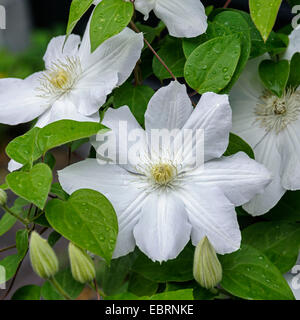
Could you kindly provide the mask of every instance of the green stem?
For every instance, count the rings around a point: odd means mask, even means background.
[[[8,250],[16,248],[16,245],[11,245],[11,246],[4,248],[0,249],[0,253],[4,252]]]
[[[27,226],[30,222],[26,219],[24,219],[21,217],[17,215],[9,209],[6,205],[2,205],[3,209],[13,216],[20,221],[25,225]]]
[[[64,298],[68,300],[72,300],[72,299],[64,290],[56,280],[53,276],[52,278],[49,279],[49,281],[57,290]]]
[[[106,297],[106,294],[98,287],[99,286],[94,284],[96,284],[96,280],[94,280],[94,283],[90,283],[90,285],[97,294],[97,297],[99,293],[100,297]]]

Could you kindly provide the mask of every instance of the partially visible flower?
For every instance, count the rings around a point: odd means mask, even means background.
[[[205,288],[210,289],[216,286],[222,279],[222,267],[219,261],[214,249],[207,238],[208,237],[204,237],[198,244],[195,250],[194,259],[193,274],[195,279],[201,286]]]
[[[96,273],[94,263],[90,256],[82,249],[70,242],[69,245],[68,249],[70,261],[72,275],[75,280],[81,283],[86,283],[90,282],[96,277]]]
[[[50,278],[55,275],[58,271],[59,265],[58,260],[54,251],[49,244],[46,239],[43,239],[37,232],[33,231],[31,235],[29,250],[31,263],[34,270],[37,275],[42,278],[46,279]]]
[[[141,134],[138,155],[129,159],[129,163],[123,165],[113,164],[100,165],[96,159],[88,159],[70,166],[58,172],[61,185],[70,194],[81,188],[90,188],[103,193],[112,203],[118,216],[119,232],[114,257],[125,255],[134,250],[136,245],[154,261],[163,261],[176,258],[191,238],[195,246],[205,235],[218,253],[225,254],[239,249],[241,236],[234,208],[248,201],[256,194],[263,191],[265,186],[270,182],[270,176],[265,168],[241,152],[229,157],[221,157],[227,148],[231,123],[231,111],[227,95],[219,95],[205,92],[194,111],[185,86],[175,81],[157,91],[150,101],[145,116],[145,131],[142,130],[127,106],[116,109],[109,109],[105,115],[103,124],[112,129],[111,134],[115,135],[116,141],[120,141],[121,135],[129,135],[137,129]],[[183,145],[175,143],[164,149],[162,155],[153,153],[150,159],[146,150],[152,147],[147,144],[147,139],[155,129],[165,129],[169,132],[178,129],[178,135],[191,130],[195,135],[188,135],[184,141],[184,146],[189,151],[181,153],[179,148]],[[194,138],[199,128],[204,130],[204,164],[190,166],[190,160],[200,147]],[[117,151],[119,160],[127,157],[129,144],[121,144]],[[127,123],[128,132],[119,132],[119,125],[122,121]],[[102,142],[93,141],[96,151]]]
[[[268,55],[249,61],[239,80],[230,93],[230,100],[233,112],[233,132],[239,135],[251,145],[254,151],[256,160],[264,165],[271,171],[273,178],[272,183],[266,188],[265,192],[256,196],[248,203],[243,208],[252,215],[260,215],[265,213],[275,206],[287,190],[296,190],[300,189],[300,87],[295,90],[288,88],[281,98],[278,97],[265,89],[260,79],[258,72],[258,68],[261,61],[265,59],[269,59]],[[290,59],[295,52],[300,52],[300,27],[292,32],[290,39],[290,43],[284,58]]]
[[[4,190],[0,188],[0,206],[2,206],[6,204],[7,202],[7,194]]]
[[[165,23],[171,36],[178,37],[184,37],[189,38],[198,36],[206,32],[207,26],[207,18],[203,4],[198,0],[135,0],[134,2],[135,8],[145,16],[145,20],[149,18],[149,13],[153,10],[157,17]],[[95,6],[103,0],[95,0],[94,2]]]
[[[140,56],[143,45],[143,35],[126,28],[119,34],[109,39],[102,44],[91,54],[89,31],[88,25],[82,43],[79,36],[71,34],[65,44],[66,36],[60,36],[51,40],[44,58],[46,71],[35,73],[24,80],[11,78],[5,79],[0,79],[0,123],[14,125],[30,121],[38,117],[36,126],[41,127],[58,120],[67,119],[79,121],[99,121],[98,109],[105,103],[107,95],[116,87],[124,83],[131,73]]]

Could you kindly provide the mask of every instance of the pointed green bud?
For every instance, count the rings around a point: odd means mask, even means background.
[[[0,189],[0,205],[2,206],[6,204],[7,202],[7,193],[2,189]]]
[[[69,248],[68,248],[71,267],[72,274],[74,279],[79,282],[81,283],[85,283],[90,282],[96,277],[96,273],[94,263],[90,256],[83,250],[72,243],[70,241],[69,246]]]
[[[194,265],[193,272],[195,280],[204,288],[210,289],[216,286],[222,279],[222,267],[219,261],[215,251],[213,247],[209,241],[207,237],[204,237],[198,244],[195,250],[194,259]]]
[[[43,239],[37,232],[33,231],[31,235],[30,245],[29,250],[30,248],[30,258],[33,269],[39,277],[47,279],[53,276],[58,272],[59,266],[57,257],[54,251],[49,244],[46,239]]]

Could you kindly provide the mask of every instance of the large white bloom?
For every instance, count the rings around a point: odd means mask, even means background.
[[[191,238],[195,246],[206,235],[217,252],[223,254],[237,250],[240,246],[241,235],[234,207],[246,203],[257,193],[261,192],[270,181],[270,175],[265,168],[241,152],[229,157],[221,157],[227,147],[229,134],[231,127],[231,111],[227,95],[218,95],[214,93],[204,94],[194,111],[184,85],[173,81],[169,86],[159,89],[150,101],[145,116],[145,130],[141,140],[145,142],[140,149],[140,157],[131,159],[135,160],[124,167],[114,164],[99,165],[96,159],[89,159],[70,166],[58,172],[60,184],[70,194],[81,188],[89,188],[104,193],[112,203],[118,216],[119,234],[114,257],[119,257],[133,251],[136,245],[153,260],[162,261],[175,258]],[[204,129],[204,166],[189,167],[188,154],[178,161],[175,149],[164,150],[164,156],[149,159],[142,151],[148,148],[146,142],[153,129],[180,129],[178,134],[187,129],[195,130]],[[125,120],[128,124],[128,133],[141,128],[131,113],[128,107],[124,106],[116,110],[110,109],[106,112],[103,123],[110,128],[119,142],[119,124]],[[194,152],[197,147],[194,140],[184,141],[192,147],[190,151]],[[120,158],[127,151],[127,147],[121,145],[119,151]],[[94,147],[99,150],[99,142],[93,142]]]
[[[252,147],[254,151],[256,160],[266,166],[272,173],[273,177],[273,181],[266,189],[264,193],[257,196],[243,207],[251,214],[256,215],[264,214],[274,207],[287,190],[300,190],[300,87],[295,91],[289,90],[280,98],[266,91],[259,77],[258,70],[259,63],[264,59],[268,59],[268,55],[249,61],[239,80],[232,90],[230,96],[230,100],[233,111],[233,131],[247,141]],[[300,27],[292,32],[290,36],[290,44],[287,51],[284,56],[285,59],[290,59],[295,52],[300,52],[299,37],[300,39]]]
[[[79,36],[71,35],[65,43],[65,36],[55,37],[49,44],[44,58],[46,70],[32,75],[24,80],[11,78],[0,80],[0,123],[12,125],[27,122],[39,117],[37,126],[42,127],[52,122],[63,119],[68,119],[80,121],[99,121],[98,109],[105,103],[106,97],[116,86],[120,85],[128,78],[140,56],[143,45],[143,36],[134,32],[127,28],[117,35],[107,40],[92,53],[90,49],[89,28],[88,28],[81,43]]]
[[[150,12],[153,10],[157,17],[163,21],[166,25],[170,34],[175,37],[184,37],[189,38],[198,36],[206,32],[207,26],[207,18],[203,4],[198,0],[135,0],[134,2],[135,8],[145,16],[145,20],[147,20]],[[94,0],[94,5],[99,3],[103,0]]]

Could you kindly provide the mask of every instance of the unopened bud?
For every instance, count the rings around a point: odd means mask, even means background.
[[[69,244],[69,248],[68,248],[71,267],[71,271],[74,279],[79,282],[81,283],[85,283],[90,282],[96,277],[96,273],[94,263],[90,256],[83,250],[72,243],[70,242]]]
[[[213,247],[209,241],[207,237],[204,237],[198,244],[195,250],[194,259],[194,265],[193,272],[195,280],[204,288],[210,289],[216,286],[222,279],[222,267],[219,261],[215,251]]]
[[[31,235],[30,246],[30,258],[32,266],[37,275],[42,278],[47,279],[53,276],[58,272],[59,266],[57,257],[54,251],[49,244],[46,239],[43,239],[37,232],[33,231]]]
[[[7,202],[7,193],[2,189],[0,189],[0,205],[2,206],[6,204]]]

